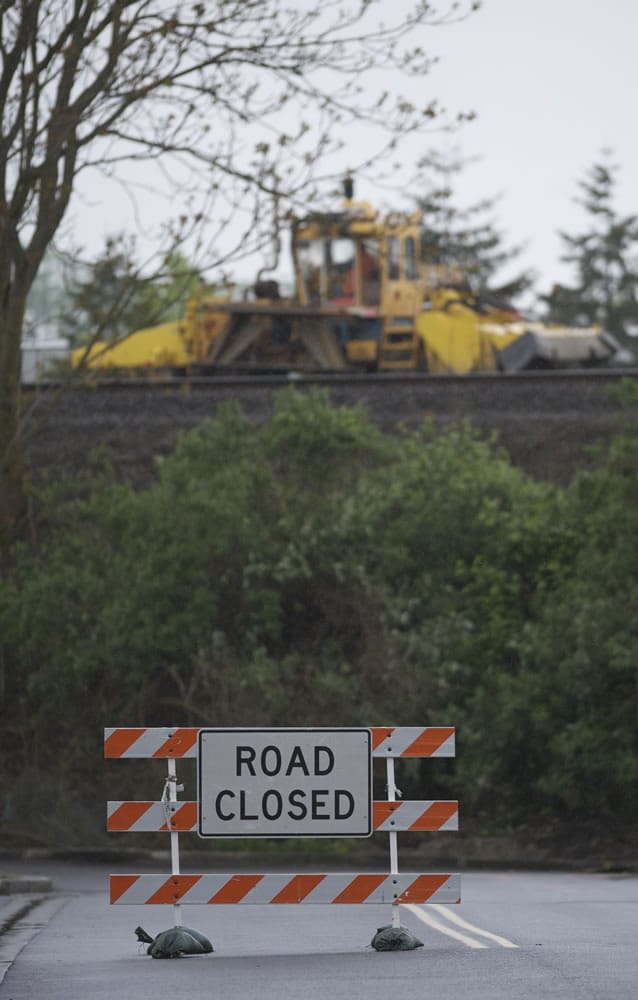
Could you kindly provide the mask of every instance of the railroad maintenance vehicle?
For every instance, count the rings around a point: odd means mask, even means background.
[[[343,204],[335,212],[312,212],[302,218],[291,217],[290,240],[294,278],[294,293],[282,296],[278,283],[259,276],[250,292],[237,300],[230,292],[222,294],[201,293],[188,300],[182,319],[139,330],[117,342],[101,341],[72,352],[72,367],[112,373],[167,372],[183,374],[304,371],[349,372],[421,371],[452,374],[600,365],[611,360],[618,346],[600,327],[570,327],[528,320],[514,310],[499,308],[477,299],[456,267],[424,264],[421,255],[420,213],[379,215],[369,203],[354,200],[351,179],[345,180]]]

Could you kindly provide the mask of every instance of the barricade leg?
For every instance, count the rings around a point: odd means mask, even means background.
[[[399,902],[395,893],[392,903],[392,921],[390,927],[383,927],[378,929],[371,942],[372,947],[379,951],[411,950],[423,946],[423,943],[402,926],[400,920]],[[395,780],[394,761],[393,757],[386,757],[386,781],[388,802],[396,802],[397,794],[402,795],[396,787]],[[390,861],[390,878],[396,876],[398,881],[398,851],[397,830],[389,830]]]
[[[172,828],[172,813],[166,809],[167,824],[170,830],[171,848],[171,868],[173,876],[179,876],[180,872],[179,847],[179,833]],[[173,802],[177,802],[177,786],[176,763],[175,758],[168,757],[168,776],[166,781],[165,792],[163,797],[164,801]],[[181,911],[181,904],[178,902],[173,905],[173,914],[174,926],[178,927],[182,925]]]
[[[386,760],[386,777],[388,801],[396,802],[396,791],[394,767],[394,759],[389,756]],[[396,831],[389,831],[390,860],[390,874],[398,874],[398,843]],[[392,926],[397,928],[400,927],[399,903],[392,903]]]

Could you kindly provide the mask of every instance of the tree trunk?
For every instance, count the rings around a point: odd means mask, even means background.
[[[4,563],[9,545],[19,532],[26,512],[25,475],[22,434],[23,430],[21,415],[21,343],[27,292],[11,284],[0,308],[0,569]]]

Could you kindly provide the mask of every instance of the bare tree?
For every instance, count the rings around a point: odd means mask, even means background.
[[[81,175],[94,168],[116,178],[126,165],[140,161],[176,178],[182,199],[177,217],[165,235],[174,244],[184,238],[185,229],[205,217],[213,224],[205,200],[196,209],[191,197],[197,192],[217,193],[215,224],[219,230],[241,209],[251,207],[239,245],[245,250],[248,236],[257,244],[263,234],[263,206],[269,198],[278,206],[308,197],[351,128],[368,124],[378,139],[376,156],[439,115],[439,106],[381,92],[371,81],[372,71],[398,69],[420,81],[411,89],[423,94],[422,78],[432,63],[422,48],[424,31],[467,15],[480,3],[404,0],[378,21],[380,0],[207,0],[177,4],[167,0],[0,0],[0,106],[2,117],[0,149],[0,540],[14,532],[23,508],[23,423],[20,418],[20,347],[26,299],[46,251],[56,235],[78,189]],[[157,252],[165,255],[171,248],[166,242]],[[349,146],[348,166],[357,153]]]

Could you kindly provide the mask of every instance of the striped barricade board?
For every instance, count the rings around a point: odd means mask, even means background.
[[[311,904],[460,903],[460,876],[456,874],[426,874],[404,873],[391,875],[368,873],[292,874],[271,873],[267,874],[186,874],[167,877],[162,875],[110,875],[110,901],[114,904],[150,905],[167,904]]]
[[[196,758],[199,728],[117,728],[105,729],[104,754],[105,758]],[[371,727],[373,754],[374,758],[410,758],[455,757],[455,729],[451,727]]]
[[[156,801],[108,801],[107,806],[107,832],[166,832],[175,831],[184,833],[197,831],[197,801],[166,802]],[[458,830],[458,802],[443,800],[408,800],[393,802],[376,799],[373,803],[373,828],[375,832],[408,831],[417,832]]]

